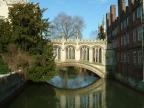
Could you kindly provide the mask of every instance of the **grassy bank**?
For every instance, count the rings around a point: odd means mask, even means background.
[[[8,66],[9,65],[6,65],[3,61],[1,57],[0,58],[0,74],[5,74],[11,71],[9,69]]]

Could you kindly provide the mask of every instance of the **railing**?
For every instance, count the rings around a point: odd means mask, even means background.
[[[50,41],[55,42],[81,42],[79,43],[84,42],[93,42],[91,43],[95,42],[99,42],[97,43],[101,42],[105,42],[106,43],[108,41],[104,40],[98,40],[100,39],[96,40],[91,40],[77,39],[66,39],[68,40],[62,39],[53,39]]]

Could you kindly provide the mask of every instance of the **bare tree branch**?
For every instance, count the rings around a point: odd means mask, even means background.
[[[62,38],[62,37],[66,39],[73,38],[82,38],[82,31],[85,25],[84,24],[83,18],[78,16],[72,16],[74,17],[64,14],[66,13],[61,13],[56,17],[54,19],[52,23],[53,25],[51,32],[52,30],[52,36],[55,38]]]

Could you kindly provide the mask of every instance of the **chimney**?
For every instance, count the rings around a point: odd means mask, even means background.
[[[111,5],[110,8],[110,19],[111,25],[114,21],[115,23],[116,17],[116,5]]]
[[[125,0],[118,0],[118,14],[120,17],[122,13],[126,11],[126,4]]]
[[[110,18],[110,13],[107,13],[106,16],[106,26],[107,30],[111,25]]]
[[[134,1],[136,0],[128,0],[129,11],[131,12],[132,6],[133,4],[134,6]]]

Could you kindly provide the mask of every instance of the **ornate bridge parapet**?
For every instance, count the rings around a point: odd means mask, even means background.
[[[106,40],[89,40],[71,39],[66,40],[64,39],[56,39],[52,40],[52,41],[54,49],[55,60],[57,64],[62,64],[66,66],[75,66],[77,65],[83,68],[85,68],[92,71],[101,77],[103,77],[104,78],[106,74],[106,68],[105,70],[106,61],[105,57],[106,51],[107,46],[106,48],[107,43]]]

